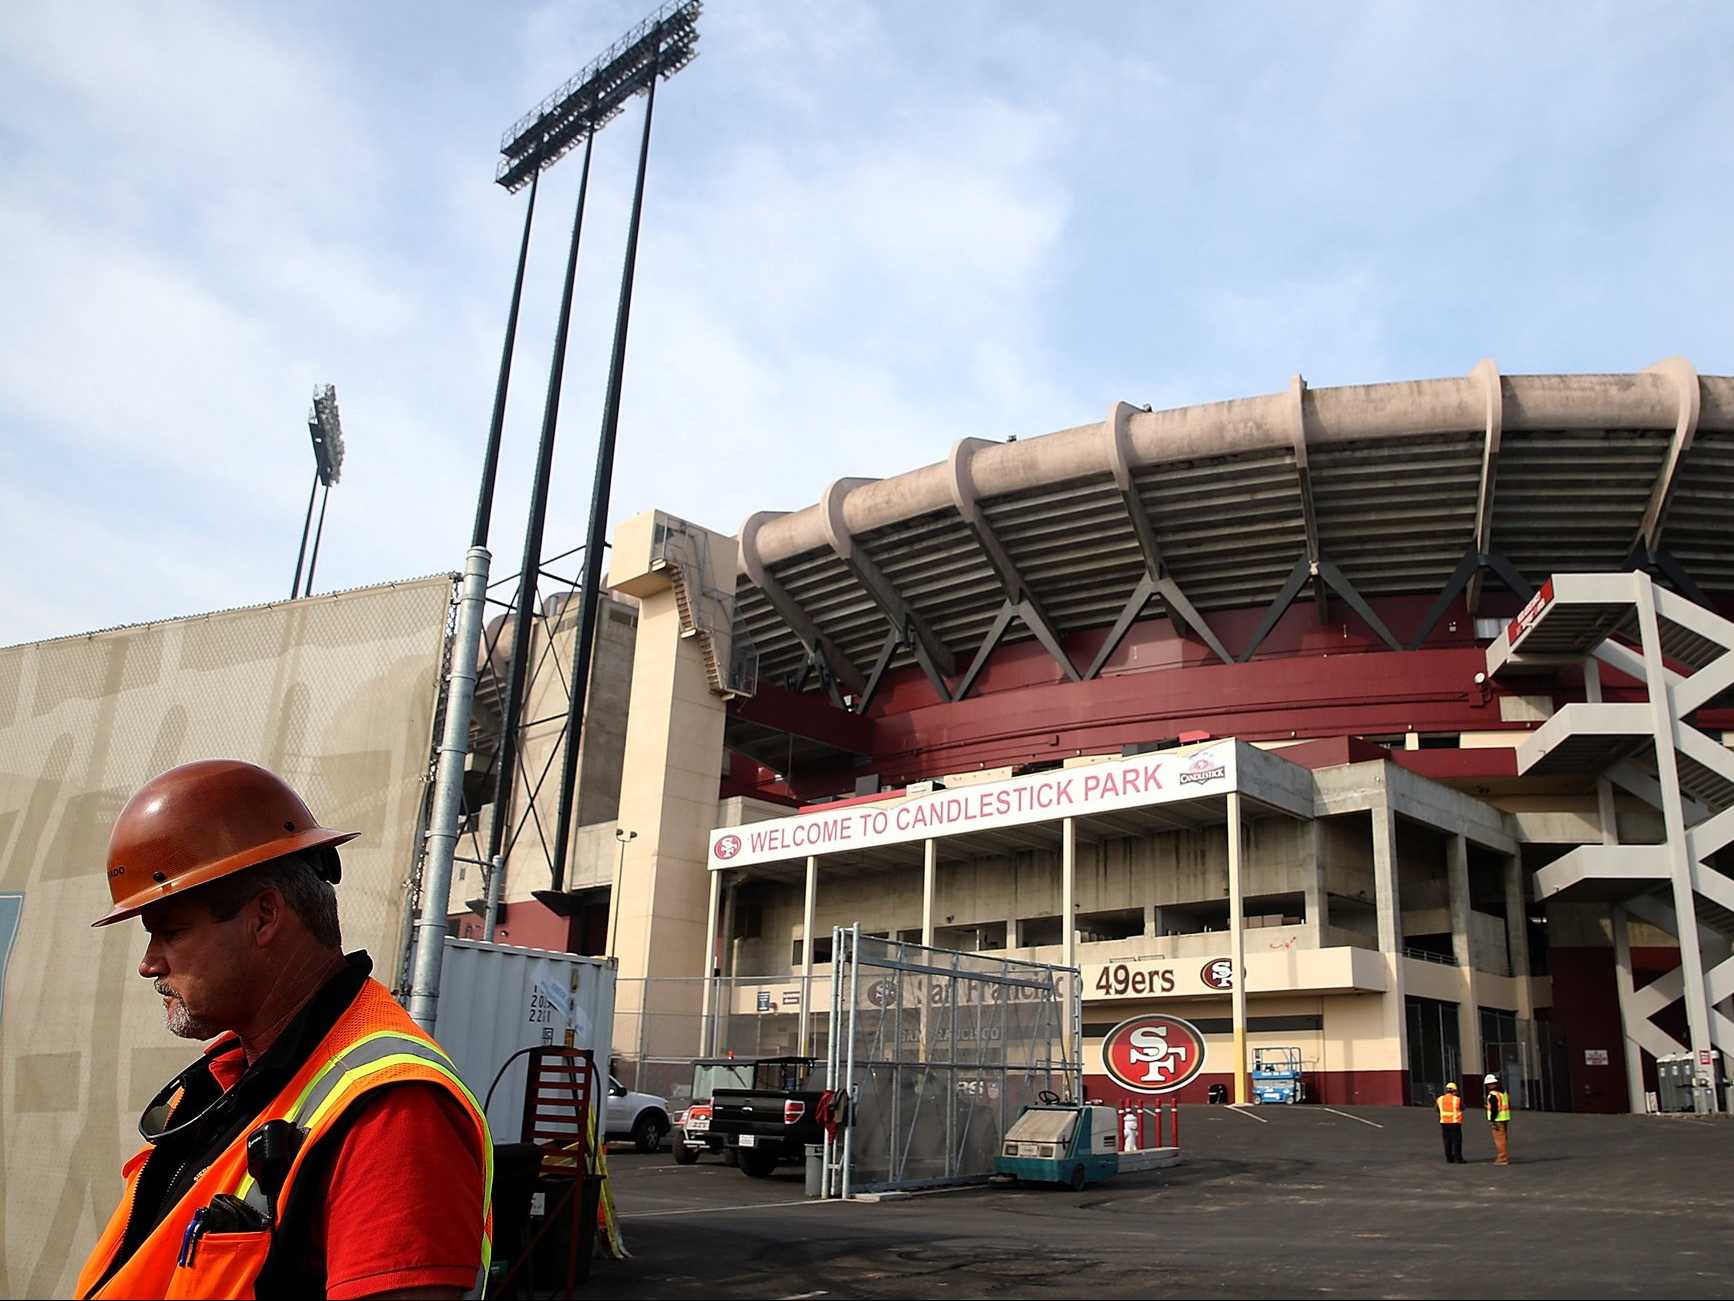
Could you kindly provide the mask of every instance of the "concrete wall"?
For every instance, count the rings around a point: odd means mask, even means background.
[[[609,593],[599,612],[574,796],[573,827],[568,846],[568,889],[611,884],[613,877],[613,826],[619,806],[638,614],[636,601]],[[535,724],[522,731],[520,774],[512,795],[512,827],[523,822],[534,792],[535,817],[526,822],[506,860],[505,901],[517,903],[529,902],[532,891],[550,888],[550,849],[542,836],[552,836],[557,823],[558,792],[567,702],[566,677],[574,667],[579,604],[575,597],[565,600],[552,619],[534,622],[523,719]],[[458,864],[455,877],[466,899],[481,895],[481,873],[470,864]],[[478,835],[461,841],[459,854],[481,858],[476,846],[486,844],[494,810],[490,807],[478,822]]]

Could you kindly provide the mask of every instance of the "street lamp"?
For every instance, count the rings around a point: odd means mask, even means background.
[[[341,421],[333,384],[316,385],[307,419],[307,425],[316,463],[315,477],[311,488],[290,599],[310,594],[330,487],[339,481],[345,448]],[[318,526],[314,533],[311,559],[307,555],[308,534],[312,521],[314,500],[322,486],[325,491],[320,505]],[[302,590],[302,568],[306,561],[306,589]]]
[[[614,835],[620,846],[616,872],[610,896],[610,917],[608,942],[605,956],[615,956],[615,944],[620,903],[620,896],[623,883],[624,859],[627,845],[637,838],[637,833],[616,827]]]

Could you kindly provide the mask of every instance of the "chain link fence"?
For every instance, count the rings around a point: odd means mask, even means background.
[[[665,1097],[675,1110],[690,1102],[694,1060],[703,1057],[747,1058],[804,1055],[823,1061],[827,1052],[830,1011],[830,975],[821,976],[689,978],[621,978],[617,985],[613,1072],[629,1088]],[[807,1022],[807,1036],[801,1036],[803,1011]]]
[[[849,1097],[850,1121],[826,1147],[825,1191],[838,1195],[981,1180],[990,1175],[1004,1134],[1023,1109],[1047,1090],[1064,1097],[1080,1098],[1081,988],[1078,970],[861,936],[858,927],[834,931],[835,974],[830,1013],[840,1032],[827,1047],[828,1086]]]

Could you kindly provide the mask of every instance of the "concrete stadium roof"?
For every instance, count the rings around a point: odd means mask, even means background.
[[[871,668],[915,662],[934,673],[958,674],[1014,605],[1022,616],[1005,633],[1052,638],[1115,621],[1142,580],[1160,582],[1152,607],[1192,605],[1198,611],[1268,605],[1294,577],[1297,561],[1329,562],[1364,596],[1439,593],[1468,553],[1497,553],[1534,585],[1555,571],[1622,569],[1636,548],[1668,552],[1703,589],[1734,591],[1734,546],[1726,517],[1734,494],[1734,377],[1702,375],[1678,357],[1639,373],[1503,376],[1486,360],[1465,377],[1310,390],[1297,374],[1285,392],[1156,412],[1115,403],[1104,421],[1004,444],[965,437],[939,462],[885,480],[841,479],[804,510],[754,514],[741,528],[735,628],[757,644],[762,676],[795,673],[818,650],[847,689],[859,692]]]

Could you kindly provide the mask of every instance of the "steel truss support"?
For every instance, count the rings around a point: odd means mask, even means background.
[[[821,498],[820,509],[830,547],[885,616],[900,644],[908,645],[942,702],[953,698],[945,678],[957,672],[951,651],[941,641],[923,616],[905,599],[864,547],[857,544],[845,518],[844,501],[852,489],[875,481],[867,479],[839,479],[828,486]]]
[[[1672,554],[1663,550],[1652,550],[1641,540],[1628,557],[1625,568],[1630,571],[1643,572],[1664,581],[1676,592],[1698,605],[1709,607],[1712,603]]]
[[[1322,591],[1326,584],[1340,595],[1391,651],[1403,649],[1377,614],[1335,564],[1322,558],[1314,566],[1304,553],[1298,558],[1283,587],[1267,608],[1260,625],[1239,657],[1239,662],[1248,662],[1285,613],[1309,578],[1314,581],[1315,588]]]
[[[739,544],[741,561],[749,579],[763,591],[768,602],[796,635],[806,650],[810,659],[820,670],[822,679],[828,679],[858,696],[866,690],[866,679],[850,659],[813,620],[772,575],[760,556],[757,544],[758,533],[763,526],[786,512],[759,512],[748,518],[741,527]]]
[[[1432,606],[1428,610],[1410,644],[1410,649],[1418,649],[1423,645],[1457,596],[1486,572],[1493,572],[1512,593],[1526,602],[1534,595],[1534,589],[1506,558],[1472,548],[1463,557]]]
[[[1006,594],[1007,603],[1060,667],[1069,681],[1079,682],[1082,677],[1061,644],[1054,625],[996,533],[978,500],[971,471],[971,462],[976,452],[992,444],[980,439],[964,438],[954,445],[948,459],[952,495],[955,508],[970,530]],[[983,643],[985,649],[998,640],[998,635]],[[966,691],[960,687],[955,698],[962,698]],[[983,652],[978,650],[978,664],[983,660]],[[973,683],[973,671],[966,680]]]
[[[1138,490],[1131,464],[1129,422],[1136,409],[1124,402],[1116,402],[1104,424],[1110,460],[1117,489],[1137,537],[1146,572],[1119,615],[1107,640],[1084,675],[1086,680],[1095,678],[1152,596],[1159,593],[1177,636],[1184,636],[1190,627],[1226,665],[1235,661],[1165,567],[1154,523]]]

